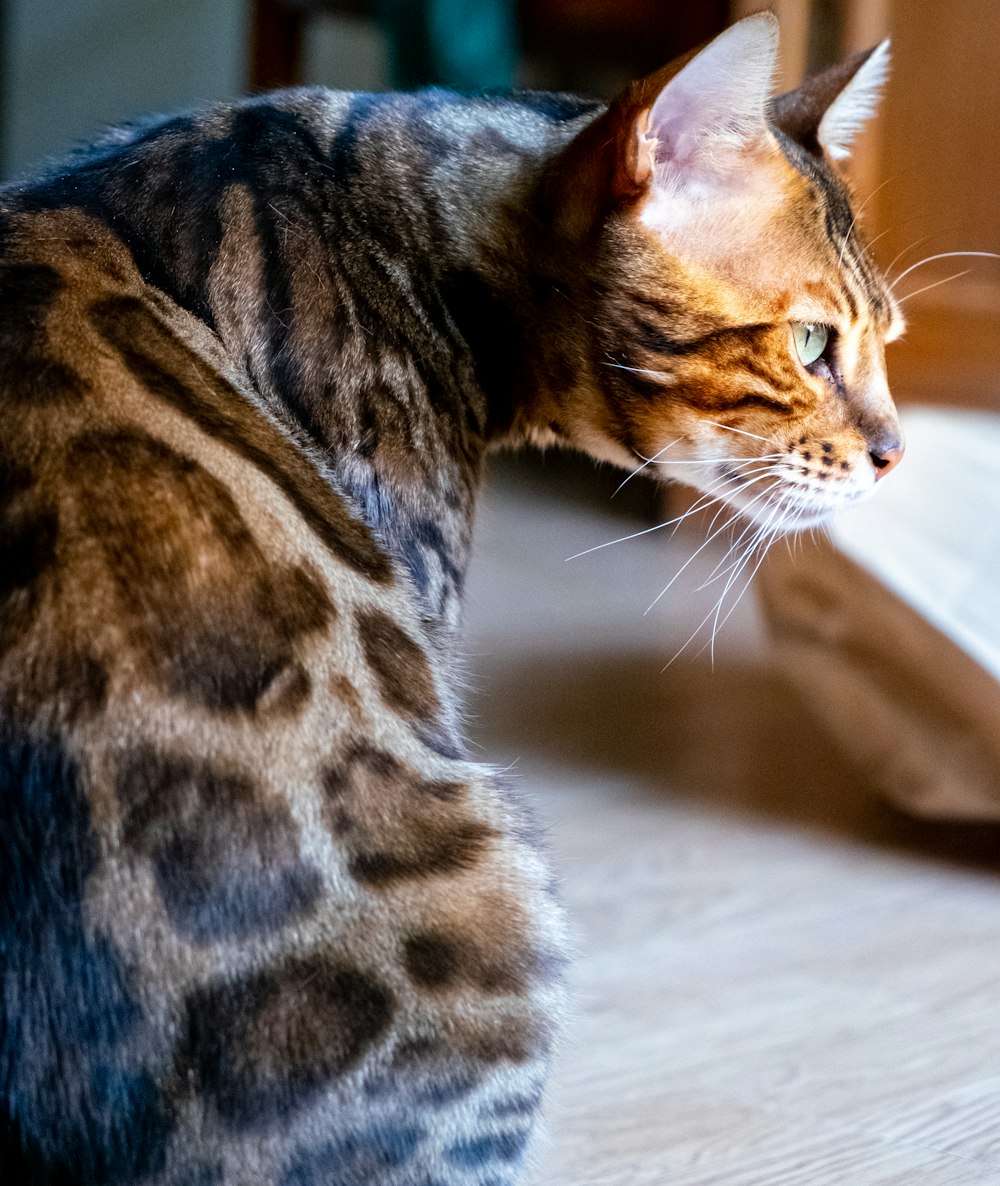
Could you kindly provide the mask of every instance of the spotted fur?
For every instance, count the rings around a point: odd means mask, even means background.
[[[511,787],[465,753],[454,649],[480,464],[488,447],[530,439],[571,444],[631,466],[676,445],[694,484],[726,483],[729,501],[741,506],[747,464],[776,455],[767,514],[818,513],[865,492],[900,450],[880,352],[899,315],[863,247],[822,136],[854,128],[853,109],[821,121],[854,85],[858,61],[765,108],[775,29],[765,16],[742,23],[698,57],[637,84],[610,108],[566,96],[348,95],[298,89],[128,128],[0,193],[0,1149],[4,1182],[89,1186],[510,1186],[519,1172],[535,1121],[561,1004],[562,922],[533,822]],[[792,321],[828,322],[839,344],[810,369],[796,359],[788,330]],[[678,121],[704,122],[718,108],[700,215],[688,192],[703,159]],[[741,94],[725,61],[736,47],[752,84]]]

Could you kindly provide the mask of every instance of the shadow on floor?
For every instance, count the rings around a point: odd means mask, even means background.
[[[915,819],[898,812],[881,800],[861,771],[852,770],[807,714],[799,698],[777,673],[763,665],[679,661],[664,672],[662,658],[605,652],[569,653],[535,653],[529,662],[500,658],[480,667],[477,734],[492,760],[529,755],[593,773],[630,777],[651,795],[690,798],[739,814],[763,815],[799,826],[829,830],[854,841],[1000,873],[1000,825],[953,824]]]

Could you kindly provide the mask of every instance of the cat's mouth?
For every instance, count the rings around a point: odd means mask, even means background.
[[[737,470],[729,463],[718,466],[719,481],[727,484],[725,500],[745,517],[763,529],[782,535],[820,526],[836,513],[868,497],[874,488],[875,479],[852,466],[835,475],[829,470],[811,471],[790,459],[777,462],[761,463]]]
[[[836,513],[868,497],[875,487],[876,475],[864,458],[847,458],[818,447],[812,457],[807,449],[798,446],[743,458],[728,457],[724,460],[663,464],[670,476],[694,486],[700,494],[699,504],[715,513],[719,525],[747,520],[766,535],[778,537],[820,526]]]

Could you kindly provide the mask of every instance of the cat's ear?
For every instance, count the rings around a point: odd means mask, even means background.
[[[626,154],[636,185],[651,180],[657,188],[682,188],[689,181],[726,168],[738,153],[767,134],[767,115],[778,50],[778,22],[771,13],[761,13],[737,22],[688,59],[658,90],[654,98],[633,117],[634,151]],[[658,79],[644,80],[647,94]]]
[[[884,40],[880,45],[856,55],[804,81],[799,88],[776,97],[772,103],[771,118],[774,125],[813,154],[821,156],[824,151],[832,158],[838,160],[849,156],[851,142],[867,121],[875,114],[889,71],[889,42]]]
[[[739,167],[743,151],[761,138],[774,138],[766,121],[778,46],[778,22],[771,13],[762,13],[743,19],[699,50],[634,83],[569,143],[545,178],[539,197],[539,211],[551,210],[551,224],[560,234],[576,240],[589,234],[608,212],[634,204],[656,191],[664,193],[682,190],[691,182],[713,181]]]

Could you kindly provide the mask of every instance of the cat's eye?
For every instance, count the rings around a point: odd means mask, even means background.
[[[791,322],[791,329],[796,351],[803,366],[808,367],[817,361],[823,354],[827,346],[829,338],[829,327],[819,323],[811,323]]]

